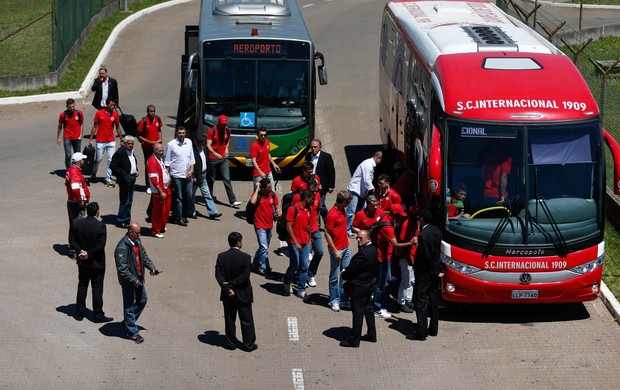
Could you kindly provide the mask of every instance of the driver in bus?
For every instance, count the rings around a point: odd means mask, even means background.
[[[501,206],[507,204],[508,196],[507,190],[508,176],[511,172],[512,158],[506,151],[509,147],[500,147],[503,145],[496,145],[488,154],[482,169],[482,177],[484,181],[484,188],[483,190],[484,202],[486,206],[492,206],[497,205]]]
[[[451,196],[450,204],[448,206],[448,218],[455,218],[459,217],[464,218],[469,218],[472,216],[465,211],[470,209],[470,204],[466,201],[467,193],[467,187],[465,183],[461,183],[456,187],[456,191]]]

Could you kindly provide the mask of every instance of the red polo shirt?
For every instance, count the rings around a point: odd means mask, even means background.
[[[113,110],[110,114],[105,108],[97,111],[94,118],[94,123],[98,125],[97,129],[96,140],[98,142],[115,142],[114,133],[114,126],[119,124],[119,116],[117,112]]]

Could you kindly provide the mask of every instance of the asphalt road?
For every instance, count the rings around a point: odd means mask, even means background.
[[[124,233],[113,225],[118,203],[118,191],[98,184],[92,186],[93,200],[100,201],[104,221],[108,223],[107,268],[103,309],[116,321],[105,325],[72,320],[77,282],[77,267],[68,257],[62,148],[55,143],[56,119],[65,106],[60,102],[0,106],[0,179],[0,241],[3,267],[0,273],[0,389],[106,389],[110,388],[163,389],[282,389],[521,388],[616,388],[620,380],[620,329],[600,300],[584,304],[539,306],[468,306],[457,312],[443,312],[439,336],[422,343],[404,339],[416,320],[413,314],[396,314],[391,320],[378,320],[378,342],[352,350],[340,348],[337,342],[346,337],[351,320],[349,312],[332,313],[327,306],[328,259],[324,259],[319,270],[318,287],[310,290],[310,303],[280,295],[281,283],[253,276],[258,350],[250,354],[222,349],[223,313],[214,276],[215,255],[226,248],[225,242],[228,232],[238,229],[244,236],[244,249],[251,253],[257,249],[253,230],[229,206],[219,205],[223,221],[191,220],[188,228],[170,225],[164,241],[144,236],[144,245],[163,275],[146,278],[149,303],[139,322],[145,342],[139,346],[121,337],[122,301],[113,263],[113,248]],[[378,44],[382,3],[369,0],[301,1],[303,12],[317,48],[326,56],[330,84],[319,89],[318,133],[326,150],[335,156],[339,188],[345,188],[353,166],[379,143],[377,82]],[[198,0],[147,15],[131,25],[122,33],[105,61],[112,77],[118,78],[123,109],[140,117],[147,104],[155,104],[167,124],[174,123],[180,78],[179,64],[185,24],[197,24]],[[134,218],[142,223],[148,197],[144,192],[137,192],[133,208]],[[240,199],[249,198],[249,181],[234,181],[234,187]],[[273,255],[269,257],[276,272],[284,272],[289,260]],[[94,113],[89,98],[78,103],[90,124]],[[218,181],[214,195],[225,199],[223,187]],[[164,129],[164,140],[172,139],[173,129]]]

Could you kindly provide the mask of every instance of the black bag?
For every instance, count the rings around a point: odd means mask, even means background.
[[[85,162],[82,168],[82,173],[84,176],[88,176],[92,175],[95,159],[95,152],[96,152],[95,148],[91,145],[86,145],[83,151],[83,153],[86,157]]]
[[[381,215],[383,216],[379,217],[377,221],[369,227],[369,237],[373,245],[378,248],[378,235],[380,231],[381,228],[385,226],[391,226],[393,225],[389,222],[383,222],[382,219],[387,215]]]
[[[119,113],[119,120],[122,127],[126,135],[135,136],[137,135],[137,128],[138,124],[134,116],[130,114],[124,114],[120,106],[116,106]]]
[[[291,192],[286,194],[282,198],[282,216],[278,220],[276,224],[276,230],[278,237],[278,239],[282,241],[286,241],[289,237],[288,231],[286,229],[286,216],[288,208],[290,207],[295,193]],[[297,208],[294,204],[293,206],[295,209],[295,217],[297,214]]]
[[[256,204],[252,204],[251,201],[248,201],[245,211],[246,222],[249,224],[253,225],[255,221],[255,214],[260,201],[260,197],[259,195]]]

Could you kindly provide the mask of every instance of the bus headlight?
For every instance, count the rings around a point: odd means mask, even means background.
[[[593,271],[603,265],[604,261],[604,254],[594,260],[587,263],[582,264],[569,269],[569,271],[577,273],[582,275]]]
[[[481,269],[455,260],[452,258],[443,254],[442,255],[442,260],[445,265],[450,268],[462,274],[467,275],[475,273],[481,271]]]

